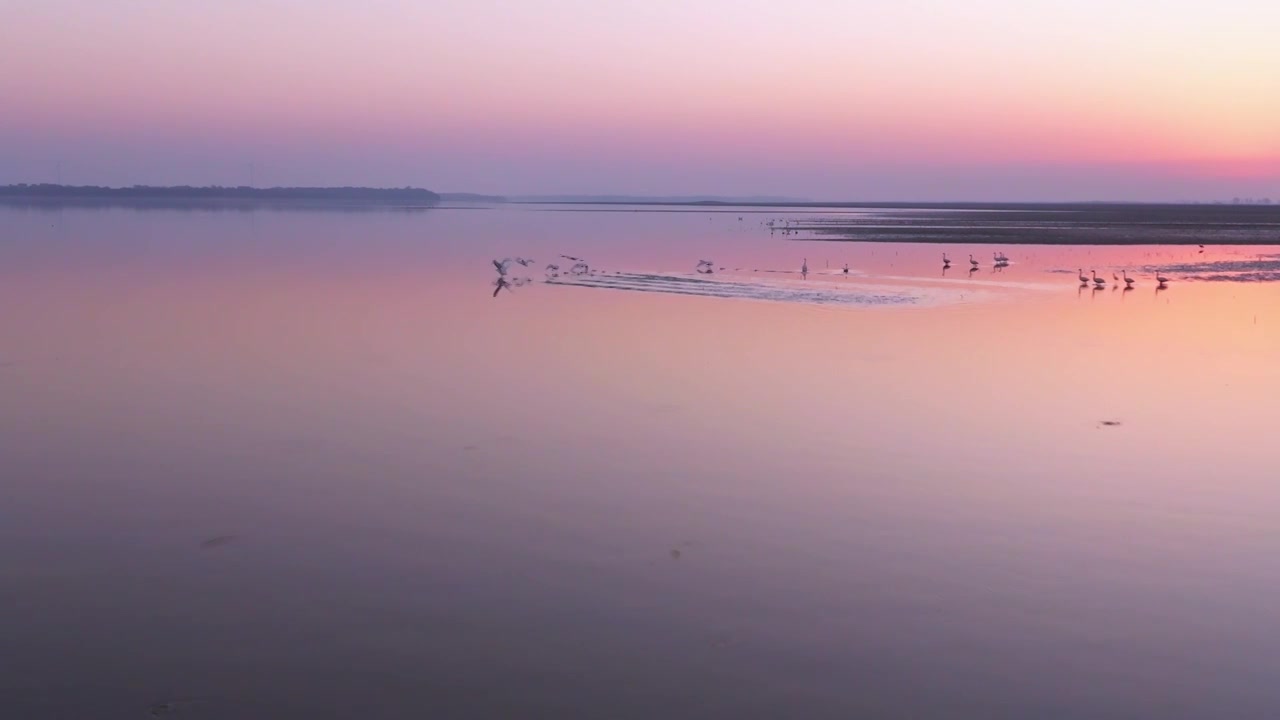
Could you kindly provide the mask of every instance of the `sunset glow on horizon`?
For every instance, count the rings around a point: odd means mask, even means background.
[[[1219,200],[1237,196],[1280,198],[1280,4],[1243,0],[1217,3],[1087,0],[1070,6],[1008,0],[843,3],[831,0],[621,4],[554,0],[491,3],[323,0],[173,4],[23,0],[7,3],[0,39],[8,61],[0,67],[0,183],[63,181],[90,184],[418,185],[436,190],[499,193],[767,194],[826,199]]]

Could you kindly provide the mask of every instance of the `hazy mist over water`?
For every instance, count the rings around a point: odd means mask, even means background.
[[[0,509],[0,714],[16,717],[503,717],[1066,717],[1125,718],[1268,717],[1280,704],[1271,670],[1280,660],[1279,567],[1273,560],[1280,492],[1273,481],[1280,328],[1273,283],[1220,281],[1211,274],[1266,271],[1280,247],[1115,247],[814,242],[770,232],[767,223],[808,219],[796,210],[613,212],[530,206],[407,212],[0,210],[0,410],[5,504]],[[1136,277],[1136,289],[1078,287],[1079,268]],[[533,258],[507,273],[531,282],[495,292],[494,258]],[[581,257],[592,271],[548,285],[545,264]],[[731,298],[666,291],[695,282],[750,295]],[[609,287],[628,275],[647,277],[648,292]]]

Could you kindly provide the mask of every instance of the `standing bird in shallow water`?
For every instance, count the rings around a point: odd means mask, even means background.
[[[951,262],[947,256],[945,252],[942,254],[944,266],[944,269],[949,268]]]
[[[809,271],[807,264],[807,258],[805,258],[802,263],[801,274],[803,275],[807,275]]]
[[[979,265],[979,261],[975,260],[972,254],[970,254],[969,257],[971,265],[973,268],[977,268]]]
[[[849,271],[849,267],[848,263],[845,263],[843,267],[843,273],[844,275],[848,275]]]
[[[1087,285],[1090,281],[1088,277],[1083,275],[1083,271],[1082,268],[1078,270],[1078,278],[1082,285]]]
[[[1163,276],[1157,271],[1155,275],[1155,278],[1159,285],[1164,286],[1168,282],[1169,278]]]
[[[1091,270],[1092,275],[1093,275],[1092,279],[1097,287],[1101,287],[1105,286],[1105,279],[1097,277],[1095,270]]]
[[[1127,271],[1123,270],[1122,271],[1123,280],[1126,285],[1126,289],[1132,288],[1134,283],[1134,279],[1128,278]]]

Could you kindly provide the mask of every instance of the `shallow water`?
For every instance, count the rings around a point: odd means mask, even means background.
[[[1280,285],[1204,279],[1273,269],[1277,248],[956,246],[811,242],[768,233],[769,212],[568,212],[526,207],[369,213],[0,209],[0,692],[0,716],[125,718],[852,717],[1272,717],[1280,710],[1280,616],[1273,599],[1280,587],[1280,500],[1273,429],[1280,424]],[[1078,288],[1079,268],[1137,276],[1136,290]],[[563,253],[588,260],[595,273],[546,283],[544,265]],[[495,293],[492,258],[535,258],[508,273],[532,282]],[[988,258],[999,249],[1013,262],[997,273]],[[1149,277],[1158,269],[1174,279],[1159,291]],[[704,257],[717,272],[693,272]]]

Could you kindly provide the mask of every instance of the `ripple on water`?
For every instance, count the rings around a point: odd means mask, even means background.
[[[551,285],[734,299],[841,306],[907,306],[943,304],[977,298],[979,294],[971,290],[964,290],[918,287],[816,283],[802,285],[797,282],[709,278],[704,276],[634,272],[605,273],[568,278],[562,277],[548,279],[547,283]]]

